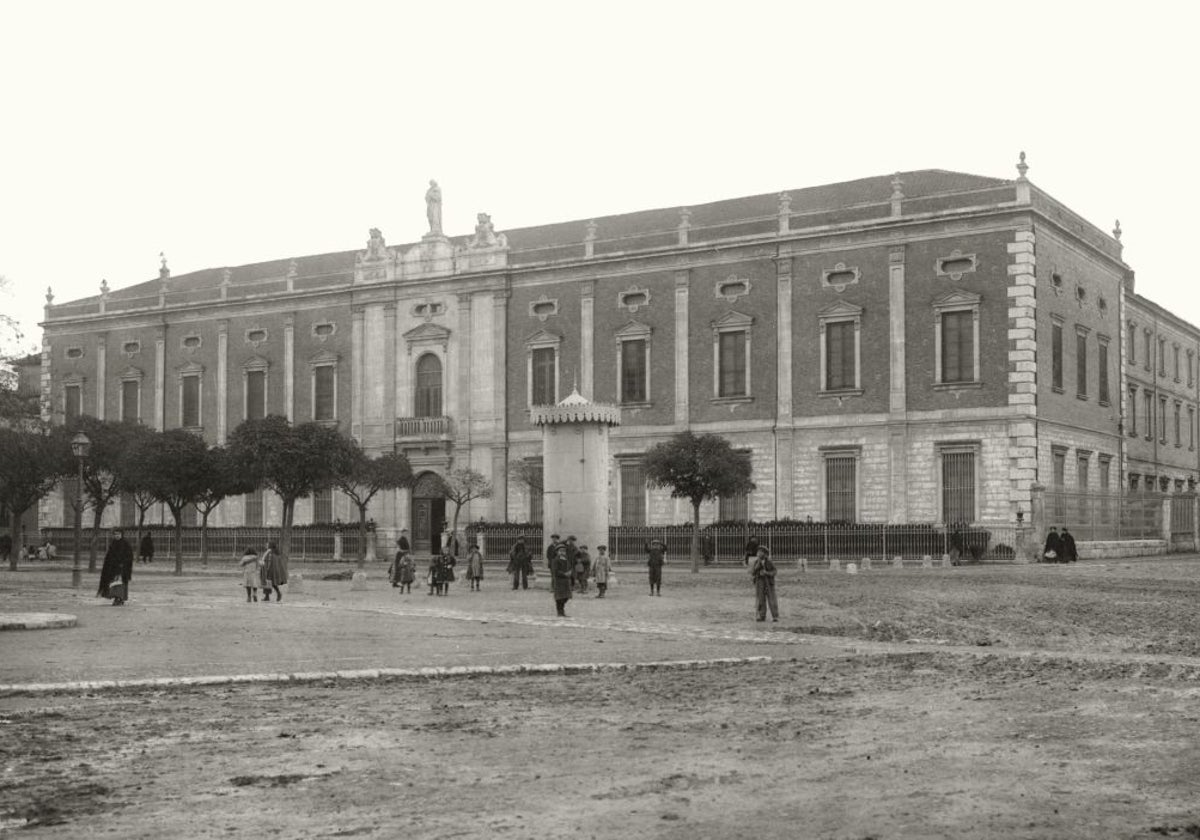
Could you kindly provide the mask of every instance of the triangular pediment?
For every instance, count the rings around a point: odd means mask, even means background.
[[[959,289],[954,289],[938,298],[934,302],[934,306],[939,308],[965,306],[978,306],[982,298],[979,294]]]
[[[176,368],[176,372],[180,375],[203,374],[204,368],[200,363],[192,361]]]
[[[144,377],[144,372],[139,368],[132,366],[130,366],[121,371],[118,377],[121,381],[129,381],[136,380],[141,381]]]
[[[339,357],[335,352],[326,350],[316,354],[308,359],[309,365],[316,366],[334,364],[338,363]]]
[[[245,360],[242,364],[242,368],[248,370],[254,370],[267,369],[270,363],[266,358],[256,354]]]
[[[735,310],[731,310],[720,318],[712,322],[712,326],[717,329],[734,328],[747,328],[751,326],[754,320],[752,316],[746,314]]]
[[[652,331],[651,327],[635,320],[631,320],[615,332],[616,338],[638,338],[649,337]]]
[[[529,336],[525,341],[526,346],[556,346],[562,343],[563,337],[560,333],[555,332],[551,330],[542,329]]]
[[[449,340],[450,333],[449,329],[436,323],[426,322],[404,333],[405,340],[411,344],[421,342],[438,342],[443,343]]]
[[[863,307],[844,301],[838,301],[819,311],[818,316],[823,319],[841,319],[856,318],[861,316],[863,311]]]

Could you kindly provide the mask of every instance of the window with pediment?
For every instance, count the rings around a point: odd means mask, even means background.
[[[633,405],[646,404],[650,402],[651,350],[651,327],[632,320],[616,332],[618,392],[618,402],[623,405]]]
[[[821,381],[819,390],[823,393],[861,393],[861,352],[860,341],[863,307],[840,301],[818,313]]]
[[[526,340],[527,406],[552,405],[557,402],[560,389],[560,354],[563,338],[560,334],[547,330],[540,330]]]
[[[943,296],[935,301],[933,307],[935,318],[935,387],[959,387],[976,385],[980,382],[979,365],[979,318],[981,297],[977,294],[958,290]]]
[[[338,367],[339,357],[332,352],[319,354],[309,359],[311,383],[311,396],[310,410],[313,421],[332,424],[336,422],[337,417]]]
[[[243,364],[243,391],[244,419],[249,420],[263,419],[267,416],[268,384],[268,372],[269,364],[265,358],[255,356]]]
[[[736,311],[732,311],[711,323],[713,334],[713,354],[714,376],[713,381],[714,399],[736,401],[752,399],[752,377],[749,362],[752,357],[752,339],[753,317]]]

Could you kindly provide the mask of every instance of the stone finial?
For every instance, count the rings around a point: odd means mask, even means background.
[[[159,271],[159,279],[165,281],[170,277],[170,272],[165,255],[165,252],[160,252],[160,261],[161,263]]]
[[[905,197],[902,188],[904,184],[899,172],[896,172],[891,181],[892,191],[891,200],[896,201],[901,200]]]
[[[107,296],[109,293],[109,287],[106,279],[102,279],[100,286],[100,291],[102,296]]]
[[[222,285],[227,286],[231,284],[232,271],[229,267],[225,267],[222,272],[222,279],[221,281]]]
[[[792,198],[788,192],[781,192],[778,197],[778,213],[781,215],[789,214],[790,212]]]
[[[592,258],[594,255],[594,250],[597,228],[597,223],[593,220],[587,223],[584,242],[585,252],[585,258]]]
[[[1120,242],[1122,235],[1122,231],[1120,223],[1118,218],[1115,222],[1112,232],[1113,238]]]
[[[598,226],[595,220],[591,220],[586,224],[585,240],[591,241],[595,241]]]
[[[1029,168],[1026,162],[1026,153],[1022,150],[1019,155],[1019,161],[1016,167],[1019,173],[1020,180],[1026,180],[1026,174]]]
[[[682,207],[679,212],[680,218],[678,226],[678,245],[688,245],[688,238],[691,225],[691,217],[692,211],[687,207]]]
[[[295,259],[290,261],[287,276],[290,279],[295,279],[298,275],[298,265]]]
[[[48,306],[52,305],[54,300],[54,295],[52,291],[52,287],[48,286],[46,291],[45,298],[47,307]]]

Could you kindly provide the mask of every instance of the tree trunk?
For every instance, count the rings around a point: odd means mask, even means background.
[[[172,507],[171,511],[175,521],[175,576],[182,576],[183,572],[183,554],[182,537],[183,533],[182,516],[182,507],[177,510]]]
[[[207,569],[207,522],[212,509],[208,508],[202,513],[202,517],[200,541],[200,555],[202,568]]]
[[[692,569],[692,573],[697,573],[699,569],[699,515],[700,503],[693,501],[693,524],[690,549]]]
[[[279,544],[279,549],[284,557],[290,558],[290,543],[294,512],[295,498],[283,498],[282,523]]]
[[[358,550],[358,567],[362,570],[365,566],[367,547],[366,543],[367,537],[367,506],[364,502],[363,504],[357,504],[360,516],[359,521],[359,530],[360,544]]]
[[[14,509],[10,511],[10,541],[9,570],[16,571],[18,567],[18,561],[19,551],[23,543],[23,536],[20,532],[19,528],[21,520],[25,511],[18,511]]]
[[[97,560],[96,539],[99,534],[103,511],[102,507],[96,506],[94,514],[93,523],[89,538],[89,561],[88,572],[96,572]]]

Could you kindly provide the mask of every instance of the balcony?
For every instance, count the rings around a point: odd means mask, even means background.
[[[396,422],[396,442],[408,442],[447,441],[452,438],[453,431],[451,418],[444,416],[436,417],[397,417]]]

